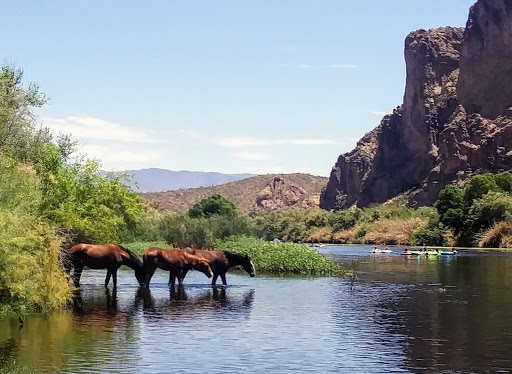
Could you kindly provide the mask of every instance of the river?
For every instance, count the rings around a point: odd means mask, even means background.
[[[400,256],[397,248],[393,254],[371,254],[368,246],[325,246],[317,249],[329,257],[354,269],[356,275],[353,279],[293,277],[278,277],[259,274],[253,279],[242,273],[227,274],[228,287],[210,287],[208,279],[198,272],[189,272],[183,289],[169,290],[166,272],[156,272],[149,291],[139,288],[130,268],[119,272],[117,292],[102,286],[105,271],[85,270],[82,276],[82,288],[73,308],[49,314],[26,315],[23,327],[14,319],[0,319],[0,373],[286,373],[507,373],[512,371],[512,253],[462,251],[456,256],[429,258]]]

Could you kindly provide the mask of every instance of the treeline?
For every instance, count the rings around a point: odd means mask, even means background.
[[[161,213],[149,208],[144,211],[140,227],[123,238],[128,241],[140,238],[147,240],[163,240],[175,246],[195,245],[200,246],[214,246],[217,241],[235,235],[247,235],[270,241],[275,238],[287,242],[377,244],[427,246],[512,247],[512,176],[508,171],[494,175],[488,173],[475,176],[468,181],[464,189],[451,184],[441,191],[434,207],[409,208],[397,201],[364,209],[354,208],[331,212],[318,209],[296,210],[280,213],[260,214],[253,218],[237,214],[235,205],[221,196],[214,195],[198,203],[185,214]]]
[[[0,312],[25,311],[57,308],[68,301],[71,291],[67,278],[63,272],[59,260],[60,247],[66,242],[71,243],[79,241],[97,242],[118,241],[123,231],[130,230],[138,225],[143,206],[141,198],[123,185],[115,175],[104,179],[96,175],[100,167],[97,161],[81,159],[77,160],[70,157],[77,146],[68,136],[60,134],[56,136],[46,128],[37,125],[33,110],[49,101],[36,84],[24,84],[22,70],[4,66],[0,70]]]

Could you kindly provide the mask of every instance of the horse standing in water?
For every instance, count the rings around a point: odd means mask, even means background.
[[[79,287],[80,278],[84,267],[86,266],[92,269],[107,269],[107,273],[105,281],[106,288],[112,276],[114,288],[117,286],[117,271],[121,265],[125,265],[131,268],[135,271],[135,277],[142,287],[144,279],[143,263],[137,256],[127,249],[115,244],[103,244],[99,245],[87,244],[78,244],[70,248],[63,261],[66,272],[69,274],[73,266],[74,270],[72,277],[75,286]]]
[[[174,286],[175,282],[175,278],[178,278],[179,285],[183,287],[183,280],[185,275],[191,268],[203,272],[209,279],[213,275],[212,271],[207,260],[179,249],[170,249],[168,250],[155,247],[152,247],[147,249],[143,255],[143,259],[145,275],[145,286],[148,287],[152,277],[157,268],[170,271],[170,279],[172,279],[171,285]]]
[[[213,273],[212,285],[215,285],[218,277],[220,275],[223,285],[227,285],[226,278],[226,272],[231,268],[235,266],[242,266],[247,273],[253,278],[255,275],[255,270],[253,262],[248,255],[244,255],[228,251],[210,250],[198,250],[187,247],[184,251],[203,258],[207,260]],[[170,274],[169,283],[175,281]],[[186,274],[186,270],[183,275],[184,278]]]

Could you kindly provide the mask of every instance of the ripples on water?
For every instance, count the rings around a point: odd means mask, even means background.
[[[367,248],[326,247],[326,254],[356,268],[357,276],[353,286],[349,280],[330,278],[295,278],[249,277],[237,274],[228,274],[228,287],[211,287],[203,274],[191,272],[183,289],[169,290],[166,272],[156,273],[150,291],[138,288],[130,270],[120,272],[117,292],[103,288],[104,271],[84,270],[82,289],[72,310],[46,315],[28,316],[21,331],[14,320],[0,320],[0,372],[133,373],[280,373],[288,372],[307,373],[456,373],[509,371],[512,365],[510,354],[512,347],[512,275],[512,258],[507,256],[462,256],[445,260],[408,259],[398,256],[376,256],[367,254]]]

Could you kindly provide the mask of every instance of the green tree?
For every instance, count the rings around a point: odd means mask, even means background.
[[[223,196],[219,194],[214,194],[197,203],[190,208],[188,212],[188,215],[193,218],[206,217],[210,217],[214,215],[229,216],[233,216],[237,214],[237,212],[235,204],[227,199]]]
[[[463,209],[463,191],[455,185],[447,185],[438,195],[437,201],[435,202],[434,206],[441,217],[450,209]]]
[[[466,224],[467,227],[474,236],[484,230],[489,228],[498,222],[508,220],[512,218],[512,196],[511,196],[502,192],[491,191],[480,199],[475,201],[471,207],[467,215]]]
[[[47,102],[47,97],[40,92],[38,85],[30,83],[26,89],[23,85],[23,71],[20,69],[15,69],[4,65],[0,70],[0,150],[5,153],[20,154],[24,152],[31,139],[39,135],[44,135],[34,131],[34,116],[32,112],[33,108],[41,106]]]
[[[500,189],[506,192],[511,192],[512,190],[512,174],[509,172],[503,172],[495,175],[495,179],[496,183]]]
[[[498,191],[499,189],[495,179],[494,175],[490,173],[485,173],[474,176],[470,179],[467,185],[464,190],[464,202],[466,210],[469,210],[474,200],[479,199],[485,195],[490,191]]]
[[[439,192],[437,200],[434,205],[439,215],[439,222],[446,226],[458,231],[462,228],[464,221],[464,198],[463,191],[455,185],[449,185]]]

